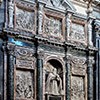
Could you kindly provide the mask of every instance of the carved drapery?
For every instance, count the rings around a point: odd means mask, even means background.
[[[65,74],[66,71],[64,65],[66,64],[63,62],[63,58],[61,57],[56,56],[58,55],[53,56],[55,55],[47,55],[49,54],[45,55],[44,61],[43,74],[43,90],[44,96],[43,100],[48,100],[52,98],[53,99],[59,99],[57,98],[64,100],[65,100],[65,89],[66,91],[65,87],[66,83],[65,82],[65,76],[66,72]]]
[[[47,63],[45,67],[46,73],[48,73],[48,76],[46,78],[45,87],[46,85],[45,90],[46,94],[60,95],[63,95],[63,87],[62,89],[63,85],[62,87],[63,83],[62,85],[63,80],[62,80],[60,75],[58,74],[61,74],[59,71],[63,72],[61,70],[56,68],[53,66],[48,62]]]

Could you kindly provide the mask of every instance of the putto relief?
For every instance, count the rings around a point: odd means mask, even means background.
[[[85,88],[84,81],[84,77],[72,76],[71,79],[71,100],[85,100]]]
[[[85,42],[86,40],[85,32],[85,28],[84,25],[73,22],[72,22],[71,26],[71,30],[69,34],[69,39],[76,41],[78,41]]]
[[[21,99],[29,99],[33,100],[34,96],[34,86],[33,73],[32,73],[29,71],[23,71],[17,70],[16,73],[16,98]]]
[[[19,9],[21,8],[16,7],[16,26],[14,26],[18,29],[20,29],[30,31],[34,31],[34,23],[35,25],[34,20],[35,16],[34,15],[34,11],[30,11],[23,9]]]
[[[62,23],[61,19],[53,18],[55,17],[45,16],[44,23],[44,33],[49,36],[57,37],[61,37],[62,35]]]

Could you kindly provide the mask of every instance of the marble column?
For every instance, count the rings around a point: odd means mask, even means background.
[[[14,45],[9,45],[8,43],[7,47],[8,51],[8,57],[7,55],[8,59],[8,71],[7,76],[8,74],[7,81],[7,87],[8,85],[7,91],[8,89],[7,94],[7,99],[10,100],[14,100],[14,66],[15,62],[14,51],[14,47],[15,49]]]
[[[93,65],[94,61],[92,57],[89,57],[88,60],[88,65],[87,69],[88,75],[88,100],[93,100]]]
[[[37,66],[37,100],[43,100],[43,53],[41,52],[38,53]]]
[[[71,90],[70,92],[71,88],[71,65],[70,67],[71,63],[71,55],[67,55],[66,62],[66,100],[70,100],[71,98]]]

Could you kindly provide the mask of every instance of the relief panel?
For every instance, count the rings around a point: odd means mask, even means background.
[[[58,37],[62,35],[62,23],[61,19],[53,18],[55,17],[45,16],[44,25],[44,33],[48,35],[55,36],[53,37]]]
[[[85,76],[86,75],[86,71],[87,67],[86,64],[86,60],[85,59],[73,58],[71,63],[72,69],[72,74],[77,75]]]
[[[85,24],[75,23],[77,22],[72,22],[71,25],[71,31],[70,31],[68,39],[71,40],[79,42],[86,43],[86,37],[85,28]]]
[[[31,100],[29,99],[33,100],[34,98],[34,76],[32,72],[30,71],[28,71],[16,70],[16,96],[17,100],[24,99]]]
[[[72,76],[71,79],[71,100],[85,100],[85,90],[84,77]]]
[[[24,9],[19,8],[21,7],[16,7],[16,22],[15,26],[18,30],[19,29],[30,31],[35,31],[35,14],[33,10],[31,11]]]
[[[29,68],[34,69],[34,64],[35,66],[34,62],[35,63],[34,61],[23,59],[18,59],[16,60],[17,66],[17,67],[24,68]]]

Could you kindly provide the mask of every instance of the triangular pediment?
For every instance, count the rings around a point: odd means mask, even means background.
[[[52,8],[52,9],[56,9],[64,11],[68,10],[75,11],[76,11],[76,10],[72,3],[70,2],[72,1],[66,0],[47,0],[46,6]]]

